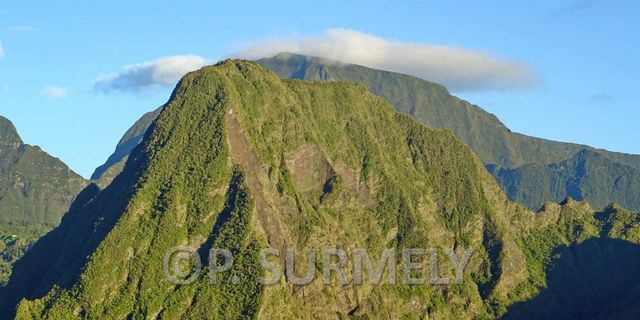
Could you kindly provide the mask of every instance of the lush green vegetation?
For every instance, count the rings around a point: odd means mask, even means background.
[[[78,192],[83,188],[86,183],[83,178],[71,171],[65,164],[36,147],[24,144],[10,121],[0,116],[0,240],[0,285],[4,285],[10,273],[11,266],[35,240],[56,226]]]
[[[548,201],[558,202],[569,196],[577,200],[586,200],[596,208],[602,209],[612,202],[620,203],[629,208],[640,208],[640,179],[640,171],[630,166],[612,161],[600,153],[585,149],[575,155],[570,159],[557,163],[546,165],[530,165],[512,169],[489,166],[489,169],[503,187],[509,198],[522,203],[526,203],[538,208]],[[546,186],[544,189],[536,186]]]

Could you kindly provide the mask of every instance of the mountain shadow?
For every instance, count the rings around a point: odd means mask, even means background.
[[[553,253],[554,259],[548,269],[546,278],[547,288],[542,290],[539,295],[530,300],[515,304],[508,311],[502,319],[636,319],[640,313],[640,306],[636,303],[640,297],[640,245],[622,240],[600,237],[587,240],[581,243],[556,248]]]
[[[636,196],[640,191],[640,171],[635,168],[611,160],[601,153],[588,149],[584,149],[568,160],[546,165],[528,165],[516,168],[505,168],[489,164],[487,168],[506,192],[510,200],[525,203],[534,208],[538,208],[550,201],[558,202],[567,197],[580,201],[585,200],[597,208],[603,208],[611,202],[619,203],[633,211],[640,207],[640,198]]]
[[[42,150],[40,147],[27,144],[23,142],[16,128],[10,120],[0,116],[0,286],[5,285],[10,275],[12,266],[37,239],[48,232],[60,223],[62,216],[66,212],[76,196],[88,183],[85,179],[70,169],[65,163]]]

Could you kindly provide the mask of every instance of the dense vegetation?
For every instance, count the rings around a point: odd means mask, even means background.
[[[568,200],[560,206],[550,204],[537,214],[509,201],[475,154],[448,131],[425,128],[409,117],[395,112],[384,100],[370,93],[365,86],[340,82],[312,82],[284,79],[252,62],[231,60],[185,75],[137,148],[129,155],[123,170],[103,191],[93,184],[80,194],[58,228],[45,236],[19,261],[8,285],[0,291],[0,317],[5,318],[17,312],[17,319],[101,318],[118,319],[255,319],[341,318],[444,319],[492,319],[518,312],[517,308],[559,286],[546,276],[553,268],[558,246],[578,245],[599,239],[618,239],[636,247],[639,226],[634,214],[613,206],[596,215],[587,203]],[[293,248],[300,254],[310,248],[367,248],[375,260],[384,248],[436,247],[440,250],[469,248],[475,250],[462,283],[449,286],[361,285],[322,285],[319,279],[302,288],[282,281],[274,286],[263,287],[255,281],[263,272],[256,262],[259,248]],[[212,247],[228,247],[236,254],[234,267],[212,286],[206,274],[191,285],[178,286],[164,278],[163,256],[173,246],[188,246],[204,254]],[[444,260],[440,271],[443,277],[453,277],[453,267]]]
[[[0,286],[5,283],[10,273],[11,266],[35,240],[56,226],[78,192],[83,188],[86,183],[84,179],[69,169],[65,164],[36,147],[24,144],[10,121],[0,116]]]
[[[588,200],[594,207],[601,208],[612,202],[622,203],[631,208],[640,208],[640,172],[634,168],[617,162],[612,162],[603,155],[597,152],[585,149],[567,160],[547,165],[529,165],[512,169],[493,166],[488,166],[489,170],[503,187],[510,199],[523,203],[529,203],[538,208],[548,201],[558,202],[568,197],[578,200]],[[536,186],[546,186],[542,188]]]

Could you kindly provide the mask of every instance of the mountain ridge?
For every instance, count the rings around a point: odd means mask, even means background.
[[[85,186],[86,182],[82,177],[74,172],[59,159],[52,156],[43,151],[39,147],[25,144],[11,121],[4,117],[0,116],[0,247],[2,254],[0,261],[0,284],[4,284],[10,274],[12,265],[36,239],[55,227],[59,222],[78,192]]]
[[[505,191],[512,200],[524,203],[534,203],[540,207],[550,200],[558,202],[567,197],[579,200],[589,199],[589,201],[597,203],[600,207],[610,203],[625,203],[632,208],[640,207],[640,200],[636,195],[640,193],[640,172],[629,166],[616,162],[612,162],[605,156],[599,153],[585,148],[571,158],[561,162],[545,165],[527,165],[515,168],[504,168],[493,165],[487,166],[488,170],[494,175],[499,183],[504,186]],[[536,184],[549,186],[548,193],[536,193],[542,191],[531,186]]]
[[[418,126],[407,117],[398,115],[379,98],[370,94],[364,86],[339,83],[315,84],[292,80],[286,81],[250,62],[228,61],[185,76],[165,108],[127,161],[124,174],[118,175],[113,183],[87,201],[81,199],[52,236],[60,240],[44,239],[25,256],[25,266],[34,265],[44,253],[56,259],[38,269],[20,268],[2,294],[3,308],[18,302],[15,298],[39,299],[19,304],[18,318],[31,314],[51,317],[69,315],[77,312],[91,316],[119,317],[126,314],[167,317],[210,317],[246,314],[295,314],[313,310],[328,315],[336,311],[347,314],[354,306],[341,306],[328,296],[314,298],[334,306],[324,311],[318,309],[323,303],[303,307],[304,296],[292,295],[297,303],[287,306],[269,290],[264,291],[243,280],[237,290],[232,287],[213,288],[206,283],[176,289],[177,295],[158,295],[157,288],[171,286],[163,277],[159,264],[168,246],[184,243],[198,247],[203,244],[230,241],[251,256],[255,245],[267,242],[274,246],[301,246],[321,240],[323,226],[345,219],[333,212],[342,208],[361,218],[379,214],[380,221],[359,226],[372,230],[385,229],[369,241],[381,241],[395,222],[395,203],[413,203],[422,191],[410,184],[403,185],[409,193],[403,196],[393,191],[396,179],[421,179],[423,168],[440,164],[425,162],[437,150],[427,147],[432,143],[443,146],[459,145],[445,154],[457,179],[466,179],[467,184],[457,185],[440,170],[429,170],[429,175],[441,182],[433,184],[450,195],[439,204],[445,212],[434,216],[438,226],[448,218],[458,222],[445,228],[458,229],[457,224],[467,224],[485,219],[480,214],[460,212],[462,207],[472,209],[484,200],[477,174],[488,176],[481,164],[465,162],[474,155],[447,132],[437,132]],[[327,165],[329,169],[325,178],[329,181],[332,175],[340,176],[331,191],[325,191],[312,174],[323,172]],[[379,151],[403,142],[410,135],[412,148],[404,148],[401,156]],[[446,236],[465,243],[479,235],[461,229]],[[189,309],[168,302],[183,295],[198,297]],[[402,246],[425,240],[399,228]],[[294,169],[290,160],[305,159],[310,149],[315,155],[302,171]],[[351,124],[346,128],[331,132],[320,129],[335,120]],[[396,200],[379,204],[372,192],[383,192]],[[220,299],[232,294],[252,307],[238,307],[237,303]],[[392,136],[371,131],[380,124],[395,132]],[[247,260],[238,267],[241,276],[253,262]],[[92,225],[100,221],[88,235],[82,225]],[[458,172],[452,168],[457,163],[470,169]],[[391,158],[406,162],[409,167],[395,165]],[[412,165],[411,152],[422,160]],[[288,292],[293,289],[286,285],[274,290]],[[247,177],[246,182],[234,182],[238,175]],[[411,210],[402,214],[408,219],[416,214]],[[34,283],[30,290],[18,290],[28,283]],[[210,301],[218,301],[219,308],[212,310]],[[230,215],[220,214],[229,203]],[[132,293],[117,296],[104,291]],[[225,235],[246,235],[225,240]],[[235,173],[234,165],[241,165],[241,173]],[[264,303],[247,299],[260,296]],[[341,242],[352,237],[336,235]],[[363,238],[354,228],[352,236]],[[97,292],[104,292],[103,298],[96,299]],[[363,301],[362,312],[370,310]],[[305,290],[318,292],[315,285]],[[258,289],[261,295],[247,294]],[[343,223],[357,223],[348,218]],[[66,243],[56,249],[51,245]]]
[[[142,140],[146,131],[152,122],[159,114],[162,108],[161,107],[153,111],[145,113],[140,119],[136,121],[132,127],[128,129],[118,143],[114,152],[105,162],[104,164],[95,169],[94,173],[92,174],[91,179],[95,181],[103,187],[119,173],[128,155]]]

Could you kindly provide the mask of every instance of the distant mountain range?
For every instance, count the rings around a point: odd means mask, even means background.
[[[560,199],[568,197],[575,199],[586,199],[600,207],[606,203],[622,203],[626,206],[635,210],[640,207],[640,171],[633,167],[614,161],[607,157],[605,153],[589,149],[584,149],[569,159],[560,162],[544,165],[527,165],[512,169],[492,165],[488,166],[489,171],[494,175],[511,200],[523,203],[541,205],[553,199]]]
[[[126,132],[117,145],[116,149],[112,155],[107,159],[105,163],[97,168],[91,176],[91,180],[95,181],[99,186],[104,187],[110,183],[122,170],[125,163],[130,153],[142,140],[146,131],[159,114],[162,108],[159,108],[154,111],[149,112],[144,115]]]
[[[36,239],[59,224],[60,220],[77,194],[87,183],[83,178],[68,168],[62,161],[47,154],[37,147],[24,144],[12,123],[0,115],[0,247],[2,254],[0,258],[0,284],[7,280],[10,270],[11,263],[21,256],[25,249]]]
[[[597,211],[586,202],[566,201],[547,204],[537,214],[509,201],[477,155],[449,131],[425,127],[407,115],[396,112],[388,102],[370,92],[364,85],[344,82],[314,82],[285,79],[251,61],[227,60],[184,76],[171,98],[127,157],[122,172],[103,190],[92,184],[80,193],[59,226],[38,241],[17,264],[8,284],[0,290],[0,318],[35,319],[282,319],[316,318],[323,319],[497,319],[578,319],[633,318],[638,312],[640,253],[640,216],[614,205]],[[256,280],[267,273],[259,262],[259,250],[266,247],[303,253],[308,249],[339,248],[348,251],[361,247],[376,256],[385,249],[433,248],[444,257],[448,249],[459,255],[465,248],[474,250],[459,285],[408,285],[402,282],[376,285],[321,281],[326,260],[305,262],[316,280],[305,286],[291,283],[289,276],[269,287]],[[209,270],[188,285],[179,285],[166,279],[167,253],[177,245],[202,254],[207,262],[210,248],[228,248],[234,255],[234,265],[212,284]],[[452,280],[456,272],[452,264],[443,264],[436,273]],[[421,277],[428,278],[428,261],[424,261]],[[184,262],[182,271],[198,268]],[[271,261],[282,264],[284,254]]]
[[[640,156],[606,151],[583,145],[557,142],[528,136],[512,132],[496,117],[479,107],[453,96],[443,86],[411,76],[318,58],[287,53],[283,53],[271,58],[261,59],[256,62],[283,77],[306,80],[325,81],[345,81],[365,84],[371,92],[384,98],[399,112],[411,115],[420,123],[430,128],[451,130],[456,137],[469,145],[496,178],[510,200],[521,202],[534,211],[548,202],[559,202],[569,196],[577,200],[588,200],[595,208],[603,208],[614,201],[631,210],[640,211],[639,189]],[[141,139],[146,129],[160,112],[160,108],[141,118],[122,139],[112,157],[95,172],[92,178],[105,185],[119,172],[126,156]]]

